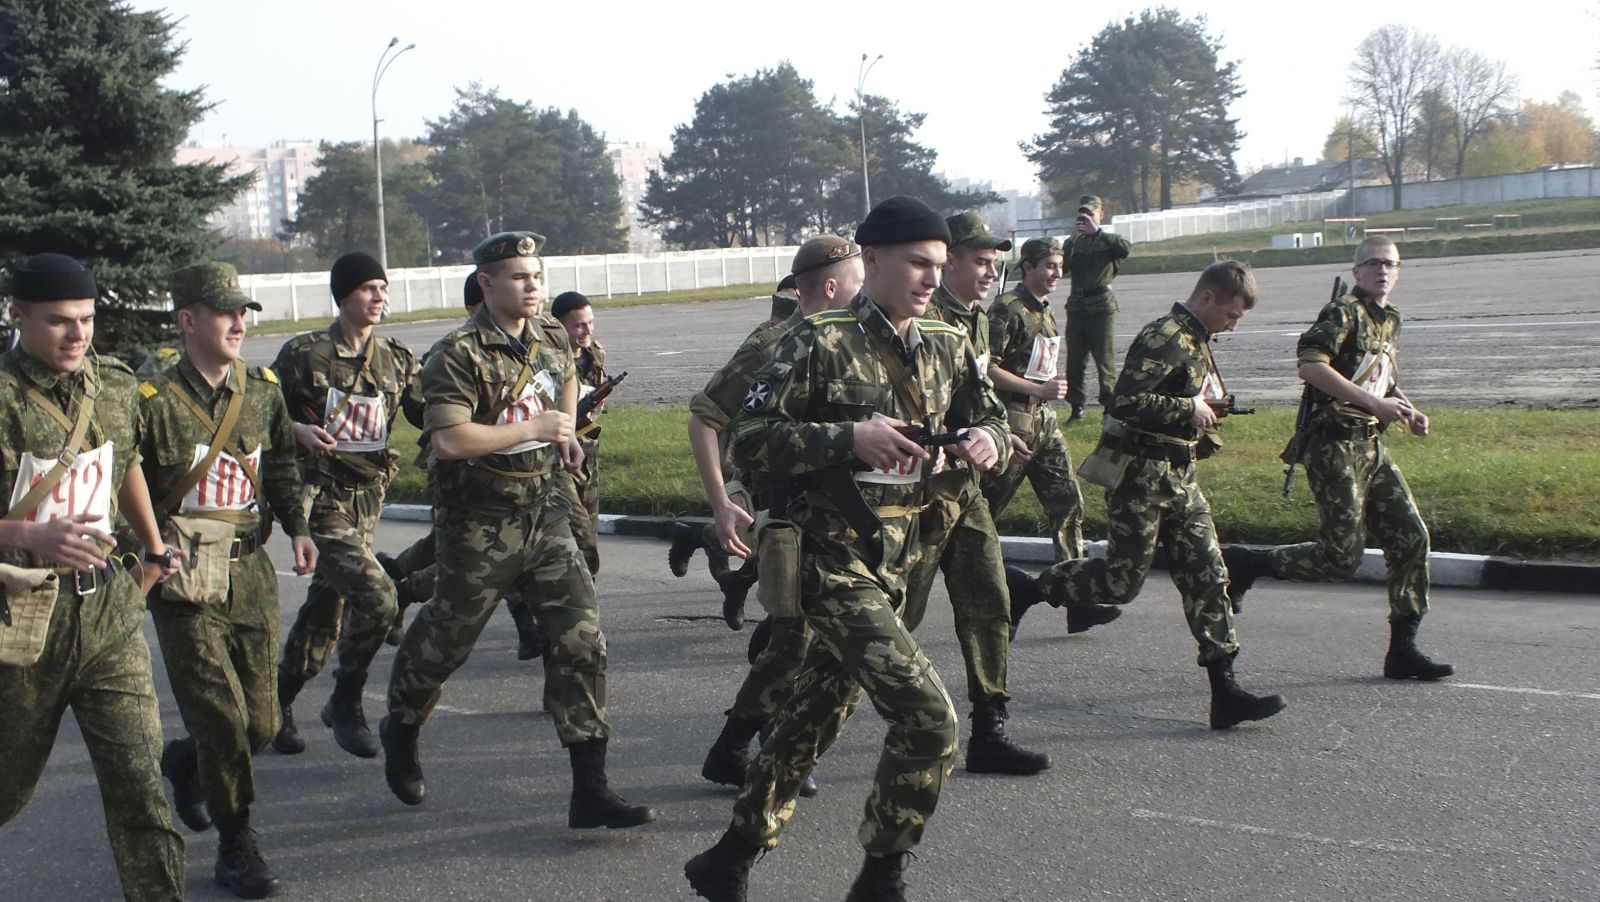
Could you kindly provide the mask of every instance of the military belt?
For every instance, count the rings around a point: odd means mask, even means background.
[[[1370,421],[1359,423],[1345,423],[1323,420],[1311,427],[1314,434],[1333,441],[1373,441],[1383,432],[1383,424]]]
[[[872,505],[869,501],[868,506],[881,519],[891,519],[910,516],[921,513],[925,507],[909,505]],[[841,507],[827,494],[823,491],[815,489],[806,491],[806,499],[808,504],[813,507],[842,513]]]
[[[95,594],[114,577],[113,564],[109,564],[105,567],[85,572],[69,567],[55,567],[50,569],[61,577],[59,581],[59,594],[72,596],[80,599],[87,598]]]
[[[1187,466],[1195,461],[1195,450],[1193,445],[1146,441],[1133,436],[1126,436],[1121,443],[1120,449],[1125,453],[1147,459],[1167,462],[1174,466]]]
[[[264,542],[260,531],[243,536],[234,537],[229,549],[229,563],[237,562],[262,547]]]
[[[1091,299],[1105,296],[1110,293],[1111,289],[1110,285],[1102,285],[1094,288],[1087,289],[1080,292],[1075,291],[1070,294],[1071,298]]]

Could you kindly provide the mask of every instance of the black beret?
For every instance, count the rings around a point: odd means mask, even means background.
[[[463,290],[464,306],[468,308],[481,304],[485,298],[482,288],[477,277],[479,273],[475,270],[467,275]]]
[[[946,221],[924,202],[908,196],[896,195],[873,207],[856,232],[856,243],[863,246],[881,246],[933,240],[951,244],[951,234]]]
[[[551,311],[551,315],[558,320],[570,313],[581,308],[591,306],[590,300],[584,295],[576,291],[568,291],[560,294],[554,299]]]
[[[330,288],[333,299],[337,302],[348,296],[356,289],[367,282],[376,279],[388,282],[387,276],[383,268],[377,260],[369,255],[359,252],[351,252],[337,259],[330,272]]]
[[[475,247],[472,254],[473,262],[480,267],[490,263],[513,258],[538,256],[546,241],[545,236],[537,233],[525,231],[497,233],[486,238]]]
[[[43,253],[25,259],[13,267],[12,296],[19,301],[48,301],[94,299],[98,297],[97,285],[90,270],[72,257],[54,253]]]
[[[797,290],[797,279],[795,273],[790,273],[783,278],[776,286],[775,293],[782,292],[792,292]]]

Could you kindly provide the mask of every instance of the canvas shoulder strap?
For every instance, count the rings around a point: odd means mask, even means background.
[[[55,463],[5,515],[4,519],[13,521],[24,519],[63,479],[81,451],[90,426],[96,392],[95,384],[86,376],[84,397],[79,405],[76,421],[69,419],[63,411],[41,392],[29,385],[24,395],[48,414],[69,433],[65,444]]]
[[[241,386],[241,390],[232,394],[224,411],[221,423],[216,424],[191,395],[175,382],[169,382],[168,387],[213,434],[206,454],[199,463],[175,484],[156,506],[158,512],[175,511],[190,490],[201,481],[225,448],[233,454],[259,497],[260,487],[258,476],[243,452],[233,445],[233,438],[244,401],[242,365],[235,363],[235,374]]]
[[[324,429],[336,424],[350,402],[357,389],[364,378],[370,379],[370,371],[371,361],[375,346],[378,341],[378,335],[370,334],[363,350],[361,364],[351,385],[324,423]],[[330,358],[330,371],[337,355],[335,351],[334,358]]]

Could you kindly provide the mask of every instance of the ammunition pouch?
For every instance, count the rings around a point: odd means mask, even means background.
[[[229,563],[256,549],[259,538],[253,534],[241,538],[236,536],[236,526],[226,520],[199,516],[175,515],[169,518],[163,531],[163,542],[168,546],[182,550],[185,556],[176,572],[160,584],[160,596],[166,600],[198,604],[220,604],[226,601],[230,586]],[[248,551],[244,548],[247,541],[250,545]]]
[[[1008,407],[1007,416],[1009,431],[1031,446],[1037,436],[1037,424],[1038,418],[1032,409],[1024,410],[1013,407]]]
[[[756,525],[755,547],[758,563],[757,599],[763,609],[775,618],[793,618],[801,615],[801,573],[802,533],[797,524],[763,514]]]
[[[58,574],[46,568],[24,568],[0,563],[0,594],[11,613],[11,626],[0,620],[0,666],[29,667],[37,663],[43,651],[51,618],[63,584]]]
[[[1107,436],[1103,435],[1095,449],[1081,461],[1077,473],[1081,479],[1108,489],[1115,489],[1121,482],[1132,459],[1130,455],[1123,452],[1107,441]]]

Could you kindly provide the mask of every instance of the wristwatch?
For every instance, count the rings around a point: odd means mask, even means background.
[[[155,554],[147,550],[143,552],[142,559],[144,562],[158,565],[164,569],[171,567],[174,560],[174,555],[172,549],[168,548],[161,554]]]

